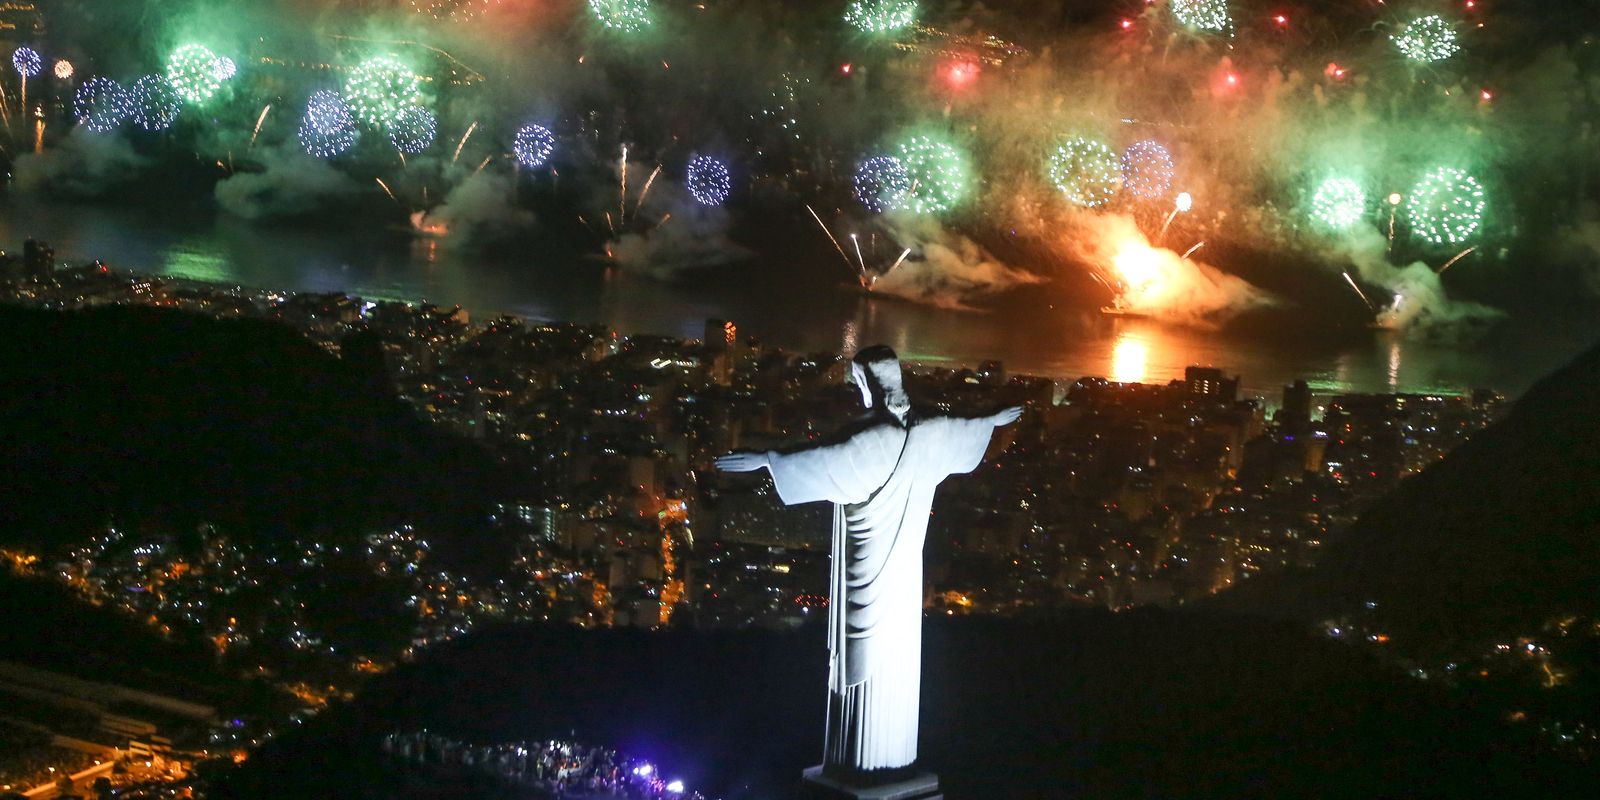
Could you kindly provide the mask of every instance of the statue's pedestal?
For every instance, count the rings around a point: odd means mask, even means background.
[[[943,800],[943,795],[940,791],[938,777],[931,773],[919,773],[887,783],[864,785],[856,785],[824,775],[821,765],[804,770],[803,775],[807,790],[806,797],[818,800]]]

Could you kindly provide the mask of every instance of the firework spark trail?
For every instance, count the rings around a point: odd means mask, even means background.
[[[1180,211],[1175,207],[1167,216],[1163,224],[1158,233],[1154,243],[1159,246],[1164,239],[1164,237],[1169,227],[1179,212]]]
[[[624,143],[621,148],[619,195],[619,221],[624,223],[626,222],[625,211],[625,199],[627,188],[627,147]]]
[[[884,274],[886,275],[893,272],[907,257],[911,252],[912,248],[907,247],[900,255]]]
[[[381,178],[375,178],[375,180],[378,184],[392,200],[399,202],[395,195]]]
[[[861,271],[864,275],[867,270],[864,258],[862,254],[857,235],[851,232],[850,237],[857,255]]]
[[[1436,274],[1442,275],[1448,269],[1458,261],[1478,248],[1475,245],[1462,251],[1454,256],[1446,262],[1437,270]]]
[[[609,211],[605,211],[605,217],[612,236],[616,237],[616,229]]]
[[[1358,296],[1366,304],[1370,311],[1376,313],[1377,309],[1371,302],[1351,277],[1348,272],[1343,272],[1343,277]]]
[[[259,115],[254,127],[248,148],[252,150],[265,120],[272,107],[270,103],[264,106],[264,107]]]
[[[855,270],[855,265],[851,263],[838,241],[816,213],[812,207],[808,204],[806,208],[817,222],[829,239],[833,244],[843,260],[854,272]]]
[[[475,175],[482,171],[492,160],[494,156],[486,156],[475,169],[473,173]]]
[[[1206,241],[1202,241],[1198,242],[1192,246],[1181,255],[1181,259],[1187,260],[1190,255],[1205,245]]]
[[[637,215],[641,209],[654,181],[663,167],[659,164],[650,175],[646,182],[636,203],[635,211]]]
[[[654,230],[659,228],[672,218],[672,214],[669,212],[664,214],[662,218],[650,230]]]
[[[475,120],[468,128],[456,147],[452,159],[452,164],[458,160],[464,146],[479,124]]]

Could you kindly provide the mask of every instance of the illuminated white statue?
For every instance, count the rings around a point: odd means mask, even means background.
[[[789,505],[824,500],[834,503],[832,579],[829,617],[830,691],[823,774],[849,779],[900,772],[911,766],[917,757],[923,586],[922,551],[935,489],[947,475],[969,472],[979,465],[995,428],[1018,420],[1020,407],[973,419],[921,415],[913,410],[903,387],[901,367],[893,350],[881,345],[862,350],[852,361],[852,377],[871,413],[862,425],[838,442],[790,452],[734,453],[716,459],[717,469],[740,473],[769,468],[781,500]]]

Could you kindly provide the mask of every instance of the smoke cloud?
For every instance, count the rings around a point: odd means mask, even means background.
[[[1117,294],[1119,309],[1199,327],[1213,327],[1244,311],[1276,303],[1271,296],[1239,278],[1225,273],[1195,258],[1185,258],[1173,250],[1153,245],[1132,218],[1119,214],[1100,215],[1080,214],[1072,216],[1063,241],[1074,259],[1093,268]]]
[[[1475,302],[1450,298],[1446,293],[1439,272],[1420,261],[1397,267],[1387,259],[1385,237],[1372,228],[1360,228],[1341,240],[1338,251],[1355,269],[1355,275],[1363,284],[1380,286],[1385,294],[1378,297],[1367,291],[1369,299],[1380,308],[1376,323],[1383,327],[1397,329],[1418,337],[1444,339],[1466,339],[1482,333],[1488,324],[1503,316],[1503,312]]]
[[[1043,278],[1029,272],[1007,266],[967,236],[949,231],[931,217],[894,215],[887,219],[890,238],[902,247],[910,247],[913,253],[898,267],[877,279],[872,289],[915,301],[952,309],[970,309],[969,301],[1016,286],[1042,282]]]
[[[77,126],[63,140],[41,153],[24,153],[17,158],[13,170],[15,185],[22,192],[48,194],[77,198],[94,198],[127,186],[138,178],[150,161],[137,154],[126,139],[116,133],[102,134]]]
[[[216,184],[214,194],[219,207],[229,213],[248,219],[265,219],[302,217],[321,211],[356,195],[360,188],[353,179],[324,160],[311,157],[297,151],[271,146],[255,153],[261,165],[260,171],[237,172]]]
[[[531,227],[536,220],[533,213],[516,205],[513,180],[510,176],[490,171],[481,171],[467,177],[447,194],[443,202],[420,218],[422,227],[437,226],[447,234],[446,243],[456,247],[477,247],[505,239]]]
[[[729,264],[753,256],[752,251],[733,242],[728,235],[730,213],[723,207],[704,207],[684,197],[652,207],[650,215],[630,224],[636,229],[624,233],[608,246],[612,258],[625,269],[660,279],[670,279],[682,276],[693,270]],[[676,185],[662,186],[659,178],[651,193],[659,191],[669,198],[683,191]],[[662,207],[669,209],[656,215],[655,210]]]

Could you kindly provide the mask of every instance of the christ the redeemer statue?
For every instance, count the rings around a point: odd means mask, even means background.
[[[935,488],[947,475],[970,472],[979,465],[996,428],[1018,420],[1020,407],[973,419],[922,415],[913,410],[904,389],[900,364],[892,348],[880,345],[861,350],[851,361],[852,375],[870,415],[846,437],[834,443],[791,452],[735,453],[715,459],[718,470],[743,473],[769,468],[780,499],[788,505],[825,500],[834,504],[831,595],[829,610],[830,687],[824,761],[821,770],[808,770],[807,777],[845,797],[877,797],[882,793],[867,788],[885,781],[932,781],[926,792],[896,793],[896,797],[928,797],[937,792],[937,780],[928,774],[913,779],[918,740],[923,583],[922,552]]]

